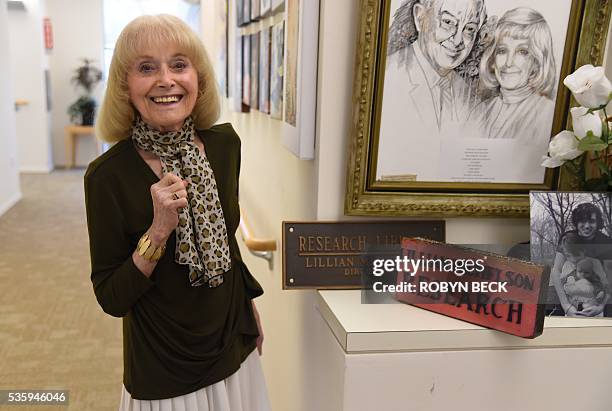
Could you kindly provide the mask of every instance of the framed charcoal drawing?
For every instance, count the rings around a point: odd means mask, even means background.
[[[353,126],[351,131],[345,211],[348,215],[441,216],[490,216],[527,217],[529,213],[529,190],[552,190],[558,185],[558,176],[540,165],[551,137],[566,127],[571,95],[561,81],[576,68],[588,63],[598,65],[602,62],[611,9],[610,0],[558,0],[554,1],[502,0],[361,0],[353,99]]]

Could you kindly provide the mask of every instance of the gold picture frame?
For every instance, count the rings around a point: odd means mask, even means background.
[[[351,128],[345,206],[345,215],[423,217],[452,217],[456,216],[491,217],[529,217],[529,190],[551,190],[559,186],[559,174],[548,169],[541,184],[453,182],[439,181],[426,182],[410,181],[376,180],[374,172],[376,164],[383,90],[382,84],[384,75],[391,0],[360,0],[360,8],[353,93],[353,122]],[[571,94],[562,84],[563,78],[584,64],[602,65],[611,10],[611,0],[569,0],[569,20],[558,82],[551,136],[567,128]]]

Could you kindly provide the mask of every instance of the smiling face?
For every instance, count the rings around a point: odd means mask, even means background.
[[[591,239],[595,234],[597,230],[598,226],[597,221],[597,217],[595,213],[592,213],[589,219],[582,220],[577,222],[576,226],[578,233],[581,237]]]
[[[140,52],[128,71],[127,81],[130,101],[139,113],[145,123],[162,132],[179,130],[182,126],[185,119],[190,116],[195,106],[198,93],[198,77],[197,72],[189,58],[180,52],[174,45],[166,44],[147,51]]]
[[[511,90],[522,88],[528,84],[533,70],[534,60],[529,50],[529,39],[516,39],[509,36],[502,36],[495,48],[494,67],[494,74],[502,89]]]
[[[437,0],[432,3],[431,8],[417,2],[414,7],[415,23],[419,32],[418,42],[420,47],[436,71],[442,75],[460,65],[467,57],[472,49],[479,29],[482,10],[482,0]]]

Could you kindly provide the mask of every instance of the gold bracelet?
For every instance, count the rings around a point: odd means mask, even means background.
[[[152,243],[149,234],[145,233],[140,239],[137,248],[137,253],[145,259],[151,261],[158,261],[164,253],[166,248],[165,244],[156,247]]]

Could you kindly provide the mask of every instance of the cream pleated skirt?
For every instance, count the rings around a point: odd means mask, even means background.
[[[191,393],[172,398],[159,400],[141,400],[133,399],[123,385],[119,411],[271,411],[264,377],[259,356],[256,348],[244,361],[238,371],[221,381]]]

